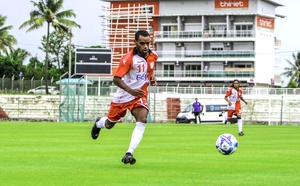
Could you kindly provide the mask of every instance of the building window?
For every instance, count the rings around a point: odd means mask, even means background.
[[[154,5],[144,5],[143,7],[142,5],[143,13],[144,14],[153,14],[154,12]]]
[[[197,64],[193,65],[185,65],[185,76],[188,77],[197,77],[201,75],[201,66],[200,64]]]
[[[237,24],[239,23],[235,24],[235,29],[237,33],[237,36],[240,37],[248,37],[252,36],[253,24],[249,23],[250,24]]]
[[[167,38],[174,37],[177,35],[177,25],[163,25],[162,27],[163,33],[163,37]]]
[[[234,68],[252,68],[252,64],[234,64]]]
[[[224,23],[210,23],[210,29],[212,33],[211,34],[215,37],[225,37],[226,35],[226,24]]]
[[[220,47],[221,48],[217,48],[213,47],[215,48],[211,48],[211,50],[218,51],[222,51],[224,49]]]
[[[174,64],[165,64],[164,66],[163,64],[164,72],[164,77],[174,77]]]

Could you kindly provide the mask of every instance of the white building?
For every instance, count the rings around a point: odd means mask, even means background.
[[[114,52],[113,61],[113,68],[115,68],[121,56],[133,47],[134,32],[140,29],[144,29],[148,30],[153,38],[152,48],[158,52],[159,56],[159,60],[156,67],[156,75],[160,85],[201,86],[226,86],[235,79],[239,79],[246,88],[250,83],[254,83],[256,87],[267,87],[271,85],[271,79],[275,81],[275,85],[281,86],[281,80],[275,72],[275,50],[277,41],[274,33],[276,18],[284,16],[277,15],[275,11],[277,6],[284,6],[271,0],[161,0],[143,1],[103,0],[111,3],[109,8],[104,8],[103,22],[104,28],[103,37],[104,43],[108,48],[112,48]]]

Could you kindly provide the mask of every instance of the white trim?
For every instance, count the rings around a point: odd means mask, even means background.
[[[192,26],[202,26],[202,23],[185,23],[185,25]]]
[[[178,26],[178,24],[176,23],[163,23],[159,25],[163,26]]]
[[[235,22],[232,24],[237,25],[254,25],[254,23],[252,22]]]
[[[222,23],[224,22],[220,23],[209,23],[209,25],[226,25],[226,23]]]

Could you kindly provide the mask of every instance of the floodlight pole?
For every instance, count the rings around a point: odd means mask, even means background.
[[[72,55],[71,51],[72,39],[72,32],[70,27],[69,32],[69,61],[68,74],[68,78],[71,78],[71,69]]]

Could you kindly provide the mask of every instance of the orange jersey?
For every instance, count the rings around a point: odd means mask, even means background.
[[[227,91],[225,95],[225,97],[230,97],[227,99],[229,99],[232,104],[233,105],[228,105],[227,109],[230,110],[241,110],[241,103],[240,98],[242,95],[242,90],[240,89],[236,90],[235,88],[231,87],[227,90]]]
[[[155,65],[158,58],[158,56],[154,51],[150,51],[149,55],[146,59],[137,55],[135,49],[132,49],[132,50],[122,57],[119,64],[118,68],[115,74],[113,75],[122,78],[125,84],[133,89],[142,89],[145,93],[146,97],[148,94],[148,87],[150,79],[152,76],[154,72]],[[120,88],[118,88],[114,97],[113,102],[116,103],[124,103],[129,102],[136,98],[137,97],[133,96],[124,90]]]

